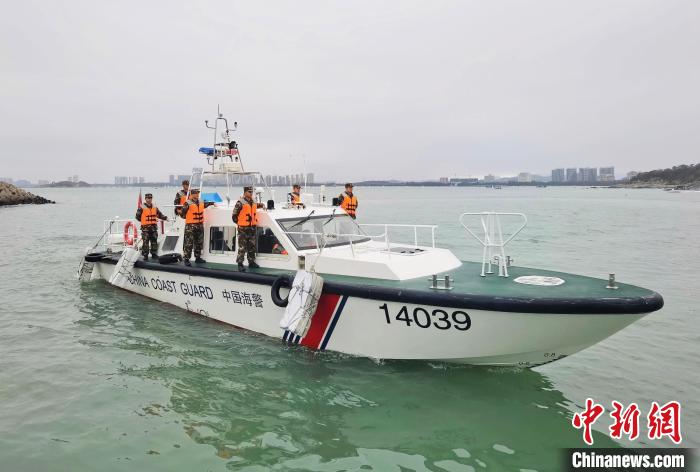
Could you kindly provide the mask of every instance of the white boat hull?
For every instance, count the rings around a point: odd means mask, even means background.
[[[270,284],[230,280],[134,267],[123,289],[157,300],[168,303],[209,318],[316,350],[327,350],[380,359],[428,360],[480,365],[504,365],[530,367],[554,361],[594,344],[643,317],[646,314],[567,314],[506,312],[412,304],[331,293],[323,293],[308,333],[301,339],[281,329],[279,324],[285,310],[272,302]],[[114,264],[97,262],[92,277],[108,279],[114,269]]]

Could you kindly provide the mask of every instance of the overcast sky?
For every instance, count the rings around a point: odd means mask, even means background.
[[[691,1],[408,1],[166,2],[146,1],[4,1],[0,21],[0,175],[15,178],[62,180],[73,173],[90,182],[113,182],[114,175],[134,175],[162,181],[171,173],[186,173],[204,161],[195,151],[213,140],[203,122],[215,118],[217,103],[230,121],[239,121],[237,137],[246,167],[269,173],[301,172],[303,163],[321,179],[420,179],[454,176],[510,175],[522,171],[547,174],[555,167],[615,166],[617,174],[700,161],[700,1]]]

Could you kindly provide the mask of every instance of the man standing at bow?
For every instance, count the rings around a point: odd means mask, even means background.
[[[201,202],[199,199],[199,189],[192,189],[190,192],[190,198],[181,208],[180,216],[185,219],[185,223],[183,250],[183,258],[185,266],[191,266],[190,258],[194,249],[195,263],[202,263],[207,262],[201,256],[201,252],[203,247],[204,233],[204,212],[205,208],[215,204],[212,202]]]
[[[142,206],[138,208],[135,217],[141,223],[142,241],[142,251],[143,259],[148,261],[149,249],[153,259],[157,257],[158,246],[157,241],[158,234],[157,223],[157,219],[167,220],[167,217],[156,207],[152,204],[153,198],[152,193],[145,193],[145,202]]]
[[[265,206],[261,203],[256,203],[253,199],[253,186],[245,186],[243,196],[236,203],[232,215],[232,221],[238,225],[238,244],[237,263],[240,271],[246,271],[243,264],[244,258],[247,254],[249,268],[259,268],[259,266],[255,261],[256,251],[257,213],[257,209]]]
[[[353,192],[353,183],[346,183],[344,192],[340,194],[339,198],[340,202],[340,206],[346,211],[351,218],[356,219],[356,210],[358,205],[358,201],[356,197]]]

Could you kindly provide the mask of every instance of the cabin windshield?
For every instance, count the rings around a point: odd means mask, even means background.
[[[324,245],[325,239],[325,247],[329,247],[353,244],[369,241],[370,239],[362,230],[353,219],[346,214],[336,214],[332,215],[326,215],[307,217],[309,216],[277,220],[298,250],[315,249]]]

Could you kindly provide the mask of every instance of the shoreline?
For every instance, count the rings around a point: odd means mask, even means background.
[[[9,206],[25,204],[55,204],[55,201],[49,200],[43,197],[33,194],[6,182],[0,182],[0,206]]]

